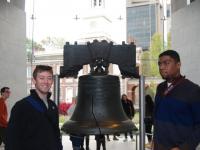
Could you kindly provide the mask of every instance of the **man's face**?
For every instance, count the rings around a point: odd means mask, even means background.
[[[160,56],[158,63],[160,75],[163,77],[161,78],[168,80],[166,81],[171,81],[175,78],[180,75],[180,70],[181,64],[180,62],[176,62],[172,57],[168,56],[162,56],[161,58]]]
[[[52,85],[53,81],[53,76],[50,72],[46,71],[41,72],[37,73],[37,75],[35,79],[33,79],[33,82],[35,85],[36,90],[40,92],[42,94],[47,94],[49,91]]]
[[[10,96],[10,92],[11,94],[10,89],[5,89],[5,91],[1,94],[6,98],[4,99],[8,99]]]
[[[123,100],[127,100],[127,96],[125,95],[123,95],[122,98]]]

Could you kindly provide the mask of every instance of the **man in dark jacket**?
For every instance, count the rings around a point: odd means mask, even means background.
[[[37,65],[33,73],[33,82],[35,85],[35,89],[31,90],[31,94],[29,96],[24,98],[16,103],[12,109],[10,119],[8,124],[6,145],[5,146],[6,150],[62,150],[62,146],[60,136],[58,113],[57,105],[56,107],[55,103],[50,99],[51,94],[49,92],[53,82],[53,74],[52,67],[41,65]]]
[[[200,87],[192,82],[181,75],[180,70],[181,64],[179,55],[176,51],[172,50],[167,50],[160,54],[158,64],[160,73],[162,77],[165,81],[158,85],[155,99],[154,120],[154,135],[153,139],[154,143],[154,147],[153,150],[195,150],[197,146],[200,141]]]
[[[96,150],[100,150],[102,144],[102,146],[103,150],[106,150],[106,146],[105,135],[101,134],[99,135],[95,135],[96,145]]]
[[[122,103],[123,109],[128,118],[131,120],[133,119],[135,112],[132,101],[128,99],[126,94],[123,94],[121,99]],[[133,137],[132,132],[129,132],[131,140],[134,141]],[[124,142],[127,141],[127,133],[125,133],[125,137]]]
[[[152,131],[153,121],[153,117],[154,103],[150,95],[148,93],[145,97],[145,116],[144,120],[145,124],[145,130],[148,141],[148,142],[145,146],[147,147],[145,148],[150,148],[152,144]]]

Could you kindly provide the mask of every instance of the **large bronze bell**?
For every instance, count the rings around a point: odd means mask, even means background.
[[[106,134],[110,134],[128,132],[136,129],[133,123],[126,115],[123,110],[120,98],[120,84],[118,76],[108,75],[85,75],[79,77],[78,95],[77,104],[74,112],[71,118],[62,126],[62,130],[66,133],[82,134],[87,135]]]

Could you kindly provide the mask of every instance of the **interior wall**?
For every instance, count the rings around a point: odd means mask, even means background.
[[[172,13],[178,10],[187,6],[187,0],[171,0],[172,5],[171,9],[172,7]]]
[[[172,48],[180,52],[182,63],[182,73],[187,76],[186,77],[199,84],[200,84],[200,77],[199,79],[200,72],[199,65],[200,61],[199,56],[200,58],[200,32],[199,28],[200,24],[200,1],[198,0],[197,0],[192,3],[172,13],[172,32],[171,30],[172,37]]]
[[[0,68],[1,72],[0,77],[0,88],[4,87],[2,86],[7,86],[11,88],[11,96],[7,102],[8,106],[9,111],[10,110],[14,103],[21,98],[26,95],[26,55],[25,44],[26,30],[25,13],[24,8],[25,0],[17,0],[13,3],[14,0],[7,2],[7,0],[0,0]]]

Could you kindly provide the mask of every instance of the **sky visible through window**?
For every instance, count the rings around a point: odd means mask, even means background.
[[[104,16],[111,22],[110,29],[106,28],[106,26],[100,27],[110,31],[113,37],[117,41],[122,41],[126,39],[126,33],[125,19],[119,20],[118,17],[126,18],[126,4],[124,0],[116,0],[119,2],[113,6],[113,0],[107,0],[105,8],[99,7],[96,9],[91,7],[91,0],[26,0],[26,5],[27,37],[30,39],[34,38],[34,42],[35,41],[39,42],[46,37],[60,37],[64,38],[68,41],[75,41],[84,32],[86,32],[86,27],[84,23],[90,19],[99,16]],[[101,21],[98,25],[102,25],[102,19],[97,20],[93,19],[93,23],[95,20],[96,22]],[[104,2],[103,0],[99,2]],[[34,15],[32,18],[32,13]]]

